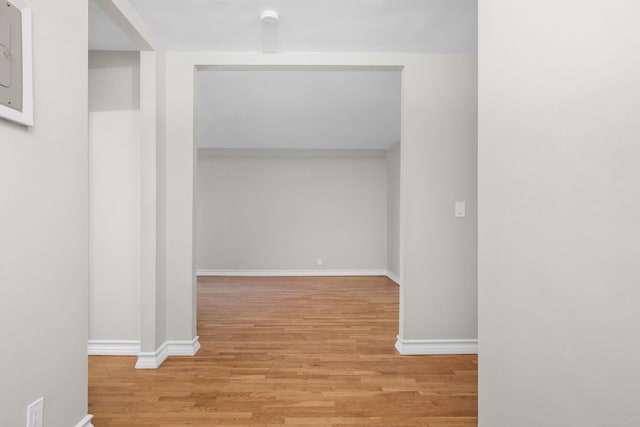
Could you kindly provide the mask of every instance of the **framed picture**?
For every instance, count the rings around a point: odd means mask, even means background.
[[[2,0],[0,4],[0,117],[27,126],[33,126],[33,90],[32,67],[32,26],[31,7],[23,0]]]

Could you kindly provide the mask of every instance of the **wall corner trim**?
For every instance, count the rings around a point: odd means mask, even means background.
[[[387,271],[385,276],[394,282],[398,285],[400,285],[401,284],[401,280],[399,275],[394,273],[390,271]]]
[[[198,335],[193,340],[179,341],[176,340],[164,342],[155,352],[144,352],[138,353],[138,359],[135,368],[138,369],[158,369],[169,356],[194,356],[201,348]]]
[[[426,340],[404,340],[398,337],[395,346],[398,352],[402,355],[429,355],[478,354],[478,339],[448,339]]]
[[[320,277],[327,276],[387,276],[387,271],[383,269],[367,269],[359,270],[355,269],[343,270],[210,270],[202,269],[197,271],[197,276],[203,277],[220,276],[268,277],[301,276],[299,277],[312,276],[316,276]]]
[[[78,423],[77,423],[75,427],[94,427],[91,421],[93,417],[93,415],[87,415]]]
[[[139,340],[88,340],[88,355],[123,356],[137,356],[140,352],[141,347]]]

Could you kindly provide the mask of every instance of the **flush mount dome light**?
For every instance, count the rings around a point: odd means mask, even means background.
[[[277,24],[279,20],[279,16],[277,12],[272,10],[266,10],[261,13],[260,17],[260,21],[263,23],[270,24]]]

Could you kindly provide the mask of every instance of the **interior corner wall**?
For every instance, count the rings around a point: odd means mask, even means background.
[[[386,271],[387,179],[385,151],[342,154],[339,150],[312,152],[301,150],[242,150],[232,154],[217,154],[216,150],[200,150],[197,167],[197,250],[198,270],[219,270],[248,271],[254,270],[357,271]]]
[[[50,427],[76,426],[87,414],[88,190],[87,111],[87,2],[83,0],[29,0],[33,18],[34,108],[34,127],[26,128],[0,119],[0,340],[2,347],[0,354],[0,426],[26,426],[26,406],[44,396],[44,425]]]
[[[387,151],[387,270],[391,273],[398,277],[400,276],[400,190],[401,192],[400,179],[401,165],[400,160],[401,144],[397,143]]]
[[[638,364],[640,325],[640,248],[640,120],[640,3],[636,1],[544,1],[514,3],[508,0],[480,1],[479,183],[481,212],[479,224],[479,301],[480,319],[479,421],[480,427],[535,426],[591,427],[604,426],[630,427],[640,425],[640,371]]]
[[[167,304],[167,332],[169,339],[192,339],[196,334],[195,230],[194,211],[195,196],[194,181],[196,166],[194,143],[194,74],[197,66],[266,68],[271,67],[348,67],[402,69],[402,86],[401,215],[401,270],[403,285],[400,290],[400,338],[412,340],[448,339],[475,339],[477,335],[477,209],[476,205],[477,125],[477,55],[300,53],[292,54],[269,54],[206,52],[168,52],[167,57],[167,116],[165,188],[166,238],[166,270]],[[467,201],[467,218],[454,218],[455,201]]]
[[[138,52],[110,52],[90,51],[89,56],[89,135],[90,157],[90,327],[89,340],[140,341],[140,167],[140,56]]]

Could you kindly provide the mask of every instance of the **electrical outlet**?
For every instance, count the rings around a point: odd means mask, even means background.
[[[44,397],[42,397],[35,401],[27,407],[27,427],[44,427],[43,421],[44,419],[43,415],[44,405]]]
[[[323,264],[323,259],[321,258],[317,258],[317,264],[318,266],[322,266]]]

